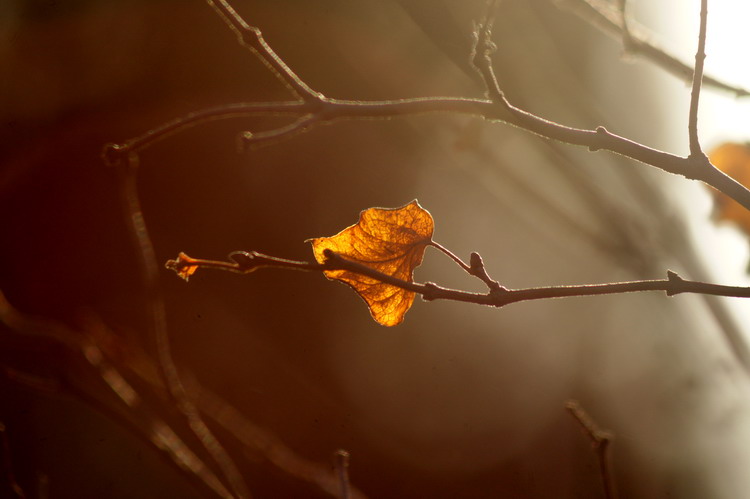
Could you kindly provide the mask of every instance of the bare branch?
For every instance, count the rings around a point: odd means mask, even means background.
[[[256,54],[263,63],[298,97],[307,102],[317,102],[324,96],[313,90],[297,76],[266,42],[259,28],[250,25],[224,0],[207,0],[208,3],[237,35],[241,45]]]
[[[705,50],[707,21],[707,0],[701,0],[700,26],[697,51],[695,57],[695,66],[692,84],[688,126],[690,154],[691,158],[706,158],[702,150],[698,136],[697,125],[699,103],[705,58],[706,58]]]
[[[277,268],[304,271],[348,270],[421,295],[427,301],[443,299],[496,307],[500,307],[519,302],[545,299],[618,294],[645,291],[663,291],[669,296],[685,293],[693,293],[722,296],[750,298],[750,288],[729,286],[686,280],[671,271],[667,271],[667,278],[659,280],[643,280],[611,283],[514,289],[488,284],[489,291],[484,294],[448,288],[429,282],[423,284],[399,279],[362,264],[347,259],[329,250],[325,250],[326,262],[322,264],[290,260],[266,255],[256,252],[235,252],[230,255],[232,262],[198,259],[192,258],[181,252],[177,259],[166,262],[166,267],[174,271],[181,276],[190,275],[201,268],[222,270],[245,274],[250,273],[260,268]]]
[[[589,439],[596,455],[600,470],[606,499],[617,499],[617,491],[611,463],[610,452],[610,447],[614,436],[611,431],[601,430],[591,417],[577,401],[571,400],[566,403],[565,407],[569,412],[577,421]]]
[[[52,348],[61,348],[64,353],[73,355],[56,355],[56,377],[43,377],[5,367],[2,372],[12,381],[43,393],[67,393],[82,401],[131,432],[137,437],[161,451],[161,455],[169,457],[169,463],[218,497],[231,498],[231,493],[213,471],[189,446],[166,421],[158,408],[147,403],[147,398],[143,398],[110,361],[107,354],[88,338],[87,333],[70,329],[60,323],[28,316],[15,309],[0,291],[0,323],[5,324],[9,330],[23,337],[42,339]],[[69,380],[67,375],[71,370],[78,373],[79,367],[83,369],[85,379],[97,379],[127,407],[127,417],[121,411]],[[167,395],[161,391],[158,395]]]
[[[168,332],[165,305],[159,282],[159,269],[140,205],[137,187],[136,177],[139,160],[137,153],[131,151],[118,166],[122,174],[120,182],[122,197],[129,220],[129,228],[140,257],[143,277],[146,290],[146,304],[149,311],[156,344],[158,362],[165,385],[179,409],[186,419],[190,428],[222,471],[236,497],[251,497],[236,465],[219,441],[204,422],[199,412],[188,396],[180,377],[172,356]]]
[[[552,0],[558,7],[569,11],[611,37],[622,40],[625,49],[628,54],[641,56],[682,80],[686,82],[692,82],[694,69],[691,65],[686,64],[649,41],[648,37],[642,34],[643,29],[636,30],[629,23],[623,24],[624,18],[621,9],[619,13],[610,7],[610,3],[600,0]],[[706,75],[703,80],[704,85],[731,93],[738,97],[745,97],[750,96],[750,90],[735,86]]]
[[[574,145],[587,147],[590,151],[607,150],[658,168],[666,172],[702,181],[722,192],[750,210],[750,191],[712,166],[704,156],[691,155],[685,158],[651,148],[612,133],[601,126],[593,130],[572,128],[548,120],[513,106],[507,99],[497,84],[490,56],[495,47],[491,39],[491,16],[477,30],[474,63],[486,82],[490,100],[453,97],[443,97],[372,101],[356,101],[327,98],[312,90],[309,98],[303,100],[265,103],[239,103],[206,109],[169,122],[121,144],[106,144],[103,153],[104,161],[110,165],[120,163],[130,154],[138,151],[176,132],[210,120],[241,116],[275,115],[296,116],[296,121],[276,129],[258,133],[246,132],[243,136],[250,146],[281,140],[304,131],[317,124],[346,119],[386,118],[439,112],[472,115],[513,125],[543,137]],[[210,2],[235,31],[242,32],[247,29],[255,33],[225,1]],[[284,64],[264,41],[259,52],[264,59]],[[285,64],[276,68],[291,82],[301,81]],[[489,3],[488,12],[493,12],[495,3]],[[303,94],[308,91],[300,89]]]
[[[64,380],[40,377],[5,366],[0,372],[13,382],[43,393],[67,393],[82,401],[160,451],[177,470],[188,475],[218,497],[232,497],[213,471],[189,447],[188,440],[183,440],[159,413],[172,413],[171,408],[158,402],[167,402],[169,396],[160,380],[151,375],[151,359],[135,345],[128,344],[127,349],[145,357],[136,362],[131,359],[123,361],[117,353],[107,346],[115,345],[111,337],[115,334],[103,324],[92,320],[91,329],[72,330],[58,322],[31,317],[15,309],[4,297],[0,290],[0,323],[5,324],[12,332],[45,340],[52,345],[58,345],[71,354],[70,358],[83,360],[87,380],[100,378],[104,383],[128,409],[127,416],[95,396]],[[331,496],[340,496],[342,477],[327,464],[313,462],[299,455],[269,430],[258,426],[216,394],[200,385],[195,379],[189,379],[189,392],[200,412],[221,427],[256,459],[258,452],[281,471],[296,479],[313,484]],[[151,387],[154,396],[143,396],[127,378],[136,377],[142,388]],[[349,483],[350,499],[365,499],[365,494]],[[5,454],[5,467],[10,473],[9,454]],[[70,369],[60,369],[62,376]],[[0,434],[4,430],[0,420]]]
[[[22,487],[19,485],[13,472],[13,463],[9,441],[8,440],[6,427],[4,423],[0,420],[0,438],[2,441],[3,465],[6,475],[6,479],[13,493],[19,498],[25,498],[27,497]]]

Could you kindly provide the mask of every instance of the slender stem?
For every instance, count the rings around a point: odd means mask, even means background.
[[[277,115],[296,116],[296,120],[277,129],[254,134],[248,132],[244,136],[251,145],[277,141],[303,131],[315,125],[345,119],[386,118],[440,112],[472,115],[513,125],[543,137],[585,147],[592,151],[607,150],[658,168],[666,172],[700,180],[722,192],[750,210],[750,191],[712,167],[703,154],[692,154],[685,158],[651,148],[610,132],[601,126],[593,130],[579,129],[558,124],[513,106],[499,88],[490,59],[494,46],[491,40],[492,14],[496,3],[489,3],[488,17],[478,31],[474,62],[487,84],[490,100],[453,97],[420,98],[379,101],[356,101],[327,98],[309,88],[283,62],[263,40],[257,28],[250,27],[224,0],[208,0],[234,31],[243,33],[249,31],[263,43],[254,48],[261,56],[298,94],[303,96],[303,100],[271,103],[240,103],[206,109],[169,122],[121,144],[107,144],[102,152],[106,163],[117,164],[131,152],[136,152],[176,132],[206,121],[238,116]],[[697,110],[697,97],[694,106]]]
[[[348,471],[350,454],[341,448],[334,453],[335,467],[339,477],[340,489],[340,499],[350,499],[351,496],[350,491],[350,483]]]
[[[275,52],[265,40],[260,29],[247,23],[226,0],[207,0],[208,3],[237,35],[240,44],[255,53],[268,68],[297,96],[304,101],[311,102],[320,100],[323,96],[311,88],[294,73],[289,67]]]
[[[251,497],[237,466],[224,448],[205,423],[196,407],[191,401],[184,387],[172,355],[168,332],[165,301],[161,291],[158,266],[153,245],[149,236],[141,208],[137,187],[137,174],[139,159],[137,153],[131,151],[119,166],[122,172],[121,187],[123,200],[129,220],[129,225],[134,243],[141,261],[141,266],[146,293],[146,301],[151,321],[161,373],[169,392],[187,421],[190,428],[209,454],[220,468],[236,497]]]
[[[553,0],[554,4],[563,9],[567,10],[608,36],[622,41],[628,54],[641,56],[679,79],[689,82],[693,79],[694,70],[693,65],[686,64],[652,43],[648,34],[643,34],[641,28],[636,32],[629,22],[625,27],[620,12],[611,8],[611,2],[604,0]],[[733,85],[704,74],[703,84],[733,94],[738,98],[750,96],[750,90]]]
[[[13,472],[13,463],[10,445],[7,435],[6,427],[4,423],[0,420],[0,438],[2,441],[3,467],[5,469],[6,479],[15,496],[19,498],[25,498],[27,497],[22,487],[19,485]]]
[[[295,122],[281,133],[274,133],[272,139],[280,140],[292,133],[298,133],[316,124],[327,123],[344,119],[356,119],[387,118],[434,113],[449,113],[471,115],[512,124],[543,137],[574,145],[587,147],[592,151],[607,150],[655,167],[670,173],[700,180],[726,194],[750,210],[750,192],[740,184],[720,172],[712,172],[704,158],[686,158],[648,147],[612,133],[600,126],[595,130],[578,129],[552,122],[512,106],[500,92],[500,105],[505,111],[500,111],[497,104],[489,100],[452,97],[420,98],[383,101],[356,101],[327,99],[314,117]],[[169,122],[121,144],[106,144],[103,153],[104,160],[111,165],[117,164],[129,153],[139,151],[177,132],[207,121],[240,116],[275,115],[307,116],[314,112],[315,106],[305,103],[291,101],[274,103],[242,103],[206,109]],[[269,135],[258,134],[263,138]]]
[[[697,126],[699,104],[699,100],[703,75],[704,64],[706,56],[705,52],[707,21],[707,0],[701,0],[700,23],[698,42],[698,46],[695,57],[695,67],[693,75],[689,113],[688,129],[689,137],[690,156],[694,158],[704,157],[699,140]]]
[[[577,421],[591,442],[591,444],[597,458],[605,496],[606,499],[617,499],[617,494],[616,484],[612,470],[610,447],[614,437],[612,433],[608,431],[600,429],[593,419],[577,401],[570,400],[566,403],[565,407],[569,412]]]
[[[669,270],[666,279],[632,281],[600,284],[593,284],[515,289],[510,289],[500,286],[495,287],[491,286],[488,292],[483,294],[443,287],[429,282],[423,284],[403,280],[378,271],[366,265],[345,258],[329,250],[325,250],[326,262],[322,264],[290,260],[270,256],[255,252],[235,252],[230,255],[232,262],[199,259],[193,258],[181,253],[177,259],[168,261],[165,265],[183,277],[191,275],[198,269],[202,268],[222,270],[238,273],[250,273],[260,268],[278,268],[303,271],[348,270],[421,295],[428,301],[441,299],[501,307],[514,303],[544,299],[619,294],[644,291],[663,291],[669,296],[684,293],[693,293],[732,297],[750,298],[750,288],[722,285],[686,280]]]
[[[630,30],[628,19],[628,0],[618,0],[618,8],[620,12],[621,20],[622,39],[624,48],[626,52],[630,51],[630,48],[632,44],[633,37]]]
[[[470,264],[467,264],[451,251],[434,241],[430,241],[430,246],[434,247],[449,257],[466,272],[470,275],[476,277],[486,284],[490,290],[500,291],[506,289],[489,276],[484,265],[481,255],[473,251],[470,256]]]
[[[472,274],[472,270],[470,266],[464,262],[456,255],[445,247],[434,241],[430,241],[429,245],[437,249],[446,255],[450,258],[460,267],[467,273]]]

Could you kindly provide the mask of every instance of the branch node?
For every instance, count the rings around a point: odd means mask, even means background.
[[[669,283],[668,289],[666,289],[666,294],[670,297],[680,293],[684,292],[684,284],[685,282],[683,278],[673,271],[667,270],[668,283]]]
[[[329,269],[334,267],[343,260],[339,255],[329,248],[323,249],[323,255],[325,258],[325,262],[323,262],[323,267]]]
[[[241,45],[251,48],[256,51],[264,51],[261,42],[262,33],[258,27],[246,25],[241,28],[238,32],[239,41]]]
[[[254,251],[247,252],[245,251],[235,251],[227,255],[229,259],[237,264],[237,271],[244,273],[250,273],[258,267],[258,253]]]
[[[106,143],[101,152],[101,157],[107,167],[115,167],[121,165],[130,151],[130,147],[126,144]]]
[[[612,134],[603,126],[598,126],[595,130],[596,136],[596,140],[602,140],[606,137],[608,137]],[[591,143],[588,148],[590,152],[595,152],[599,151],[602,147],[596,143]]]
[[[496,281],[489,276],[484,265],[481,255],[476,252],[472,252],[470,256],[470,262],[469,273],[483,281],[488,287],[491,292],[496,291],[507,291],[507,289],[502,286]]]
[[[437,294],[438,294],[439,286],[432,282],[425,282],[424,287],[424,292],[422,293],[422,297],[424,301],[432,301],[438,298]]]

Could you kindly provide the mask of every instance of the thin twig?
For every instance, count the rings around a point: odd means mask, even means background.
[[[131,151],[119,166],[122,173],[121,186],[123,199],[129,219],[129,226],[141,260],[141,265],[146,292],[146,299],[156,343],[158,362],[165,384],[178,407],[187,420],[189,426],[209,454],[219,467],[237,497],[251,497],[240,473],[232,459],[202,419],[197,409],[187,395],[172,356],[168,333],[165,304],[159,281],[159,268],[140,205],[136,181],[139,159],[137,153]]]
[[[149,369],[137,368],[128,360],[123,362],[118,355],[114,355],[105,347],[112,344],[109,336],[115,334],[100,323],[95,327],[104,329],[93,335],[90,329],[74,330],[57,322],[29,316],[17,310],[6,300],[0,290],[0,322],[15,334],[46,341],[51,345],[59,346],[68,354],[57,358],[82,359],[86,379],[101,379],[103,385],[125,403],[129,412],[125,415],[110,404],[65,380],[47,378],[5,367],[0,372],[13,382],[43,393],[65,393],[78,399],[135,435],[145,443],[156,447],[172,466],[206,488],[206,492],[219,497],[232,497],[230,493],[212,471],[189,447],[188,441],[182,439],[167,423],[163,402],[169,397],[160,380],[151,375]],[[255,424],[219,396],[190,379],[189,392],[201,413],[221,427],[256,460],[258,452],[280,470],[292,478],[314,484],[330,496],[340,496],[340,475],[327,464],[313,462],[299,455],[270,431]],[[365,499],[366,495],[349,483],[350,499]],[[131,376],[135,377],[142,390],[150,386],[153,397],[136,391],[137,384],[125,379]],[[10,461],[6,452],[4,469],[11,471]],[[59,373],[70,372],[69,368],[59,368]],[[128,351],[134,346],[126,345]]]
[[[503,287],[489,276],[484,265],[481,255],[473,251],[470,256],[470,264],[467,264],[451,251],[434,241],[430,241],[429,245],[437,249],[449,257],[461,268],[470,275],[476,277],[486,284],[490,290],[500,291]]]
[[[26,495],[22,487],[19,485],[13,472],[13,462],[11,452],[10,444],[8,439],[6,427],[4,423],[0,420],[0,439],[2,439],[3,467],[5,470],[6,478],[11,489],[17,498],[25,498]]]
[[[617,490],[614,476],[612,470],[610,451],[611,446],[614,436],[612,432],[600,429],[596,423],[577,401],[571,400],[566,403],[565,407],[569,412],[577,421],[591,442],[592,447],[596,455],[599,466],[602,483],[606,499],[617,499]]]
[[[347,119],[388,118],[439,112],[470,115],[513,125],[543,137],[574,145],[583,146],[592,151],[607,150],[686,178],[700,180],[728,196],[750,210],[750,191],[734,180],[711,166],[705,157],[690,156],[686,158],[652,148],[612,133],[601,126],[593,130],[573,128],[553,122],[513,106],[507,99],[497,85],[490,57],[494,46],[491,41],[491,18],[479,30],[476,64],[484,78],[491,96],[491,100],[454,97],[443,97],[369,101],[358,101],[327,98],[315,91],[302,101],[292,101],[261,103],[239,103],[205,109],[169,122],[121,144],[107,144],[102,154],[107,164],[118,164],[130,153],[137,152],[174,133],[207,121],[242,116],[275,115],[295,116],[297,120],[278,129],[247,135],[252,145],[253,136],[258,141],[269,139],[277,141],[303,131],[315,125]],[[284,64],[264,41],[259,53],[265,60],[277,61],[275,67],[288,82],[304,83]],[[212,3],[235,30],[245,30],[245,26],[255,33],[226,2]],[[305,95],[307,91],[302,88],[297,89]]]
[[[323,96],[311,88],[294,73],[288,66],[275,52],[265,40],[259,28],[250,25],[224,0],[207,0],[208,3],[237,35],[241,45],[255,53],[274,74],[297,96],[304,101],[311,102],[318,102]]]
[[[472,274],[471,265],[467,264],[451,251],[446,248],[438,243],[434,241],[430,241],[428,245],[437,249],[444,254],[450,258],[460,267],[467,273]]]
[[[625,51],[629,53],[631,47],[633,43],[633,36],[630,30],[628,19],[628,0],[618,0],[618,7],[620,12],[621,20],[622,38],[623,44]]]
[[[167,457],[170,465],[180,472],[184,473],[200,487],[205,487],[205,491],[222,498],[232,498],[231,493],[213,471],[166,422],[168,418],[162,406],[148,404],[149,397],[141,397],[136,390],[125,378],[124,373],[114,366],[115,361],[89,339],[89,332],[73,330],[58,322],[28,316],[14,308],[0,292],[0,321],[21,338],[28,337],[36,341],[43,340],[46,345],[63,354],[55,356],[54,377],[42,377],[5,366],[3,374],[11,381],[45,394],[69,394],[121,426],[143,441],[159,450],[161,455]],[[72,371],[82,373],[83,380],[100,380],[102,385],[128,407],[126,415],[100,396],[94,395],[71,380],[67,374]],[[158,396],[169,396],[160,390]]]
[[[258,452],[280,470],[292,478],[317,485],[324,492],[335,497],[340,496],[341,484],[341,476],[327,464],[313,462],[299,455],[285,444],[282,440],[267,429],[261,427],[251,421],[233,406],[211,391],[197,385],[191,392],[196,394],[196,402],[201,412],[221,426],[244,447],[245,452],[257,460]],[[350,499],[366,499],[365,494],[349,483]]]
[[[636,31],[630,23],[623,25],[623,18],[620,11],[616,11],[611,8],[611,2],[600,0],[552,0],[558,7],[569,11],[599,30],[603,33],[616,39],[622,40],[625,49],[628,54],[641,56],[680,79],[688,83],[692,81],[694,72],[693,66],[686,64],[651,42],[642,33],[642,27]],[[707,86],[734,94],[737,98],[750,96],[750,90],[730,84],[704,74],[703,84]]]
[[[342,449],[338,449],[334,454],[334,465],[338,475],[341,489],[340,492],[340,499],[350,499],[351,496],[350,491],[350,484],[348,471],[349,465],[350,453]]]
[[[727,286],[683,279],[676,272],[668,271],[666,279],[632,281],[611,283],[512,289],[501,286],[493,287],[485,294],[447,288],[430,282],[422,284],[403,280],[378,271],[364,264],[349,260],[327,249],[324,253],[327,259],[325,263],[316,263],[290,260],[266,255],[256,252],[235,252],[230,255],[231,261],[223,261],[196,259],[181,253],[177,259],[166,262],[166,267],[183,277],[191,275],[199,268],[214,269],[246,274],[261,268],[276,268],[303,271],[348,270],[421,295],[427,301],[443,299],[499,307],[519,302],[545,299],[618,294],[645,291],[663,291],[669,296],[685,293],[693,293],[722,296],[750,298],[750,287]]]
[[[703,75],[704,64],[706,56],[705,52],[707,21],[707,0],[701,0],[700,23],[700,27],[698,41],[698,46],[695,57],[695,66],[692,83],[688,125],[690,157],[696,158],[705,157],[700,144],[697,127],[699,100]]]

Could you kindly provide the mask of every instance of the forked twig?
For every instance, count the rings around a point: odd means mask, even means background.
[[[10,381],[46,394],[66,393],[80,400],[169,457],[169,464],[204,486],[206,491],[221,497],[231,497],[231,494],[213,472],[167,422],[163,403],[169,397],[162,384],[141,361],[151,363],[146,357],[134,363],[132,359],[120,360],[117,347],[112,353],[113,332],[97,321],[90,321],[91,330],[72,330],[57,322],[30,317],[15,309],[0,292],[0,322],[20,337],[30,337],[47,340],[50,345],[59,345],[69,355],[57,357],[82,360],[86,379],[99,379],[128,409],[127,415],[91,393],[63,380],[44,378],[7,367],[2,372]],[[339,496],[341,491],[341,476],[337,470],[331,470],[329,465],[313,462],[299,455],[270,431],[257,425],[220,397],[191,379],[189,392],[199,411],[225,430],[255,460],[259,453],[272,464],[292,478],[312,484],[331,496]],[[350,499],[365,499],[366,495],[349,483]],[[6,446],[4,468],[11,473],[10,457]],[[136,387],[131,377],[140,384],[140,392]],[[147,355],[139,351],[135,356]],[[61,365],[59,372],[67,371]],[[133,345],[125,345],[128,351]],[[143,391],[151,387],[148,394]]]
[[[323,96],[311,88],[295,74],[291,68],[280,58],[265,40],[260,29],[247,23],[226,0],[207,0],[208,3],[237,35],[240,44],[251,51],[298,97],[303,101],[318,102]]]
[[[611,444],[614,438],[613,432],[600,429],[596,423],[577,401],[572,400],[567,402],[565,406],[569,413],[575,418],[590,441],[598,462],[604,492],[606,499],[617,499],[617,491],[615,479],[613,474],[610,453]]]
[[[616,39],[622,40],[625,51],[631,55],[641,56],[671,74],[688,83],[692,82],[694,74],[694,67],[681,61],[653,43],[642,33],[643,29],[636,30],[625,19],[622,14],[622,1],[620,0],[620,8],[618,12],[611,8],[611,2],[603,0],[551,0],[560,8],[569,11],[599,30],[603,33]],[[750,96],[750,90],[740,87],[731,85],[708,75],[704,75],[703,83],[707,86],[733,94],[737,97],[745,97]]]
[[[46,345],[64,353],[55,357],[59,365],[54,365],[57,377],[43,377],[6,367],[3,374],[10,380],[33,390],[46,394],[66,393],[73,396],[121,426],[148,444],[162,451],[161,455],[169,457],[169,463],[218,497],[229,498],[233,495],[205,462],[195,454],[189,446],[167,423],[160,406],[152,407],[126,379],[122,371],[115,367],[103,350],[99,348],[85,332],[72,330],[57,322],[27,316],[14,308],[0,291],[0,322],[20,338],[29,338],[36,341],[43,340]],[[72,370],[78,373],[81,368],[86,380],[97,380],[127,408],[127,415],[108,403],[66,379],[65,372]]]
[[[285,83],[301,100],[261,103],[239,103],[206,109],[169,122],[121,144],[107,144],[102,155],[109,164],[116,164],[129,154],[140,150],[176,132],[206,121],[235,116],[253,116],[273,114],[295,117],[293,122],[273,130],[242,135],[246,144],[252,147],[253,141],[264,142],[281,140],[319,124],[345,119],[384,118],[439,112],[470,115],[513,125],[543,137],[574,145],[583,146],[592,151],[606,150],[658,168],[666,172],[701,181],[725,194],[750,210],[750,191],[734,180],[711,166],[706,158],[693,155],[682,157],[652,148],[617,135],[600,126],[593,130],[573,128],[546,119],[513,106],[498,87],[492,67],[491,54],[494,45],[491,40],[492,18],[488,17],[478,30],[475,64],[485,79],[491,100],[454,97],[418,98],[375,101],[357,101],[329,98],[310,88],[287,66],[264,40],[259,29],[249,24],[224,0],[208,1],[240,36],[243,44],[249,46]]]

